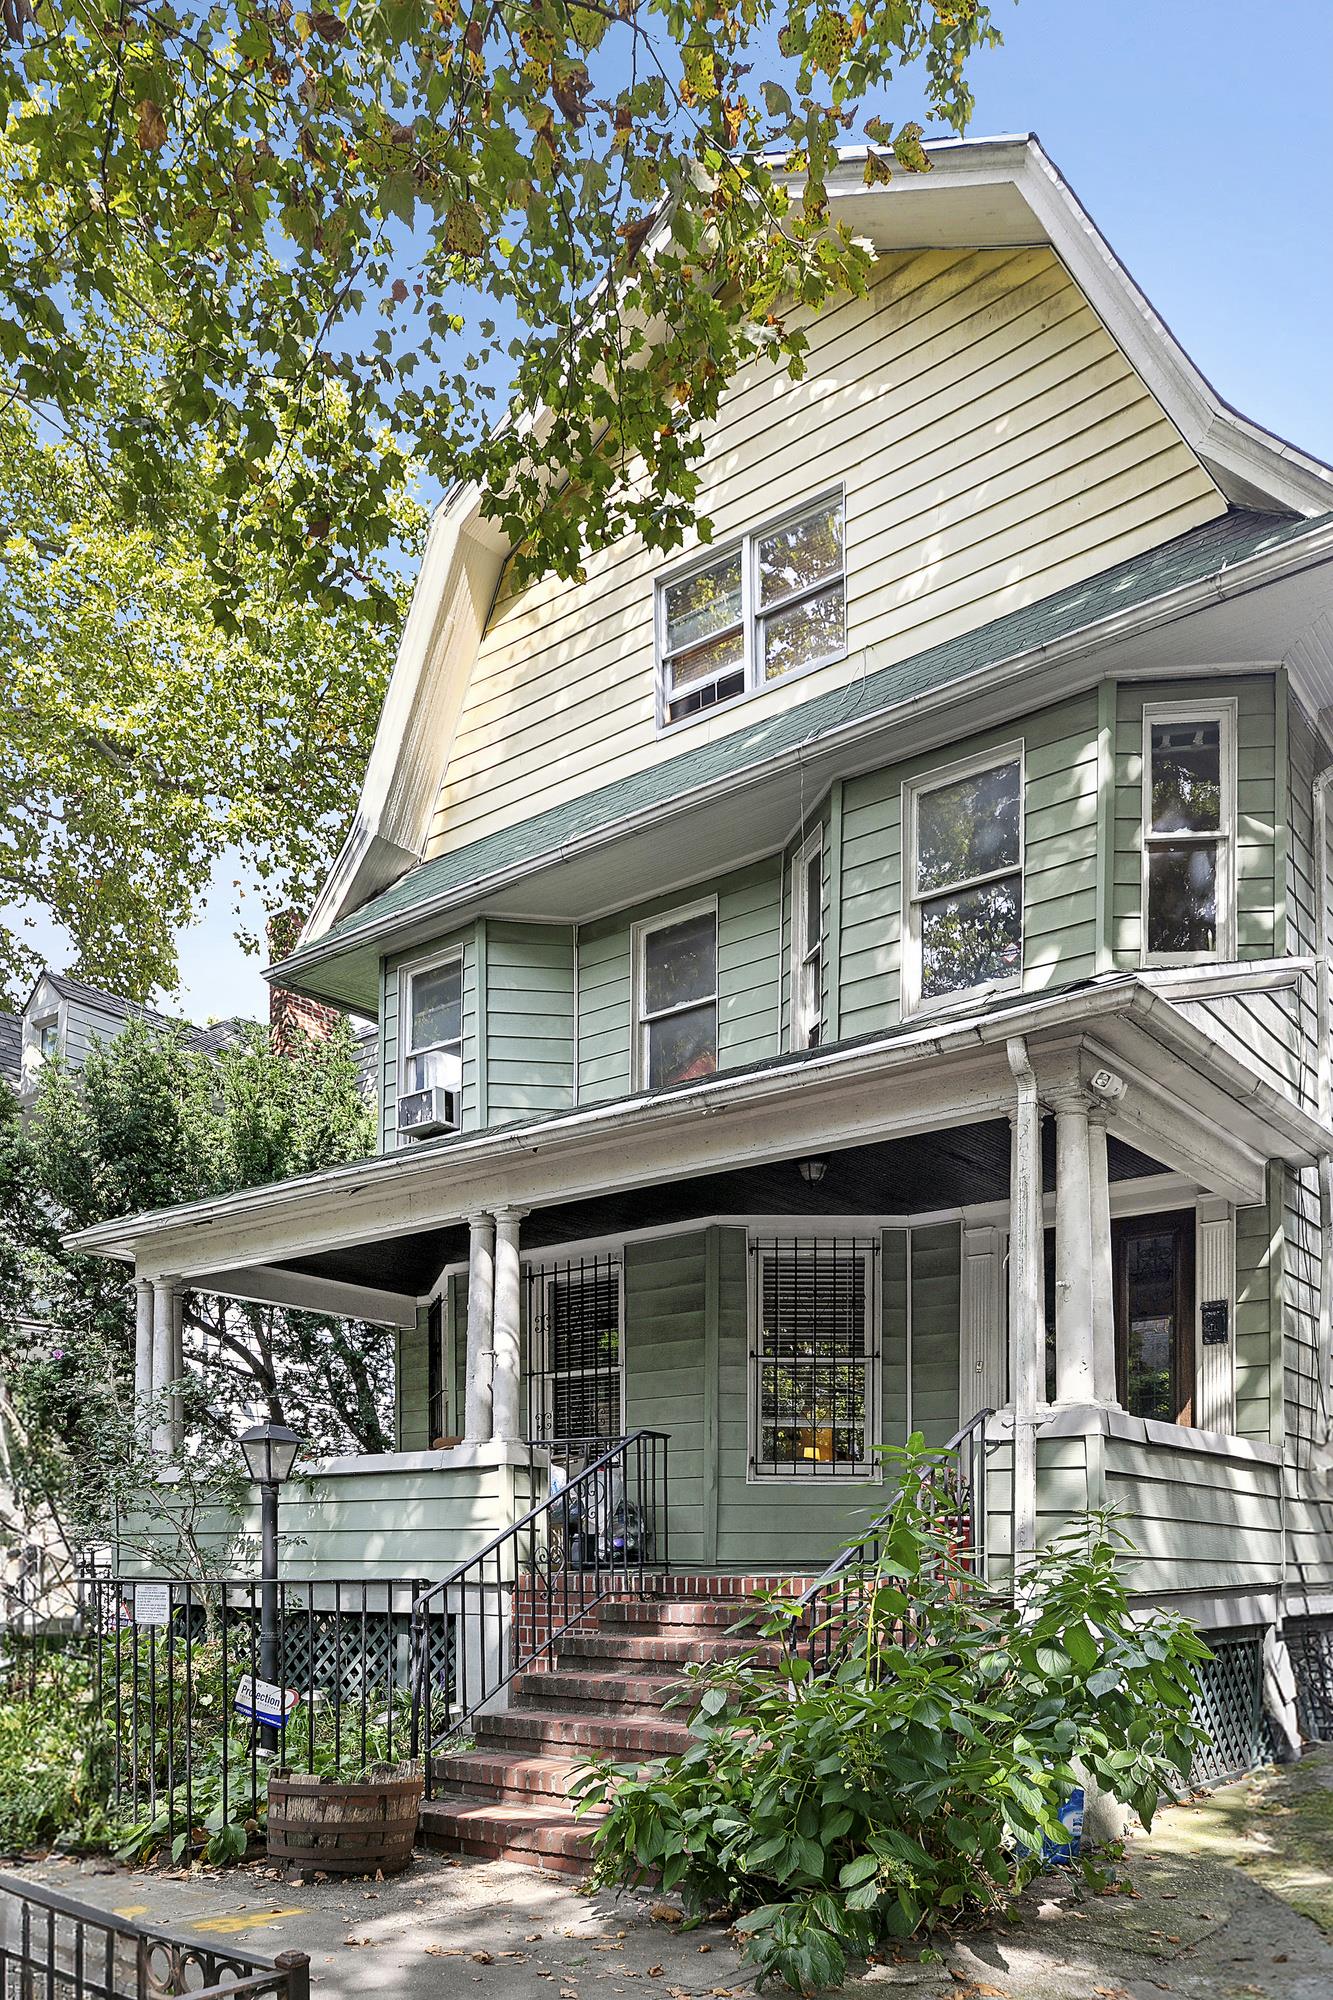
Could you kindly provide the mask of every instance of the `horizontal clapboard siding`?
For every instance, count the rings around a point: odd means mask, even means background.
[[[706,1234],[702,1232],[627,1244],[625,1258],[625,1404],[627,1432],[642,1428],[668,1433],[669,1540],[672,1563],[711,1562],[714,1553],[705,1543],[705,1483],[715,1478],[715,1467],[706,1467],[704,1454]]]
[[[962,739],[948,752],[848,780],[844,789],[841,906],[840,1029],[844,1037],[896,1025],[901,1017],[900,970],[903,914],[902,786],[951,763],[1022,741],[1025,767],[1024,834],[1024,988],[1036,992],[1091,975],[1097,967],[1098,718],[1095,693],[1041,711],[1006,729]]]
[[[1163,541],[1223,511],[1214,487],[1048,249],[923,251],[891,257],[868,295],[827,310],[810,324],[810,365],[799,383],[763,362],[740,373],[706,439],[699,506],[720,541],[839,479],[845,482],[848,530],[848,657],[804,681],[769,688],[756,702],[699,723],[696,740],[718,735],[858,675],[867,646],[879,665],[955,635]],[[629,537],[589,560],[583,581],[502,585],[460,715],[426,853],[435,855],[675,753],[683,736],[655,739],[652,626],[657,554]]]
[[[571,1107],[574,1094],[574,934],[569,926],[490,921],[486,925],[486,1103],[488,1124]]]

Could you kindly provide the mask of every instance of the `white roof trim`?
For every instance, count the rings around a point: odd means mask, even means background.
[[[1034,135],[929,143],[930,175],[897,175],[889,187],[865,188],[862,176],[865,148],[847,149],[828,189],[853,224],[885,249],[931,242],[933,210],[949,209],[951,238],[974,215],[967,241],[983,249],[997,234],[997,213],[1004,211],[1003,240],[1049,243],[1144,381],[1227,498],[1238,505],[1311,516],[1333,510],[1333,470],[1235,412],[1217,394],[1121,264]],[[510,546],[497,526],[484,520],[476,487],[452,491],[435,514],[377,731],[352,829],[321,890],[300,942],[306,947],[420,861],[476,652]]]

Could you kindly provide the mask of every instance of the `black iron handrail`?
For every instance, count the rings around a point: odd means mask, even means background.
[[[987,1509],[987,1424],[996,1412],[988,1407],[977,1412],[932,1458],[926,1476],[935,1486],[945,1474],[954,1480],[951,1498],[955,1534],[951,1541],[951,1557],[957,1566],[978,1581],[985,1580]],[[893,1513],[892,1505],[875,1518],[859,1541],[845,1546],[816,1579],[796,1599],[797,1618],[792,1633],[803,1636],[812,1662],[827,1664],[834,1649],[834,1619],[821,1613],[820,1607],[833,1597],[841,1578],[878,1560],[881,1540]]]
[[[0,2000],[31,2000],[37,1992],[64,2000],[168,2000],[188,1994],[191,2000],[309,2000],[309,1957],[301,1952],[282,1952],[272,1959],[232,1949],[222,1951],[189,1937],[149,1927],[13,1875],[0,1874]]]
[[[549,1656],[556,1641],[610,1595],[669,1572],[668,1434],[641,1428],[607,1446],[564,1485],[536,1504],[417,1599],[413,1609],[412,1755],[424,1758],[427,1797],[433,1795],[432,1757],[524,1672]]]

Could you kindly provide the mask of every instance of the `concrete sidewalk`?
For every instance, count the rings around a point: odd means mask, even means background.
[[[563,1880],[502,1863],[459,1863],[422,1855],[405,1875],[387,1883],[280,1882],[263,1865],[186,1877],[52,1858],[23,1872],[99,1905],[199,1937],[236,1938],[267,1954],[294,1947],[310,1953],[315,1994],[337,2000],[381,1992],[414,2000],[520,2000],[611,2000],[611,1996],[749,2000],[755,1980],[723,1928],[688,1930],[666,1918],[669,1905],[651,1896],[587,1897]],[[1330,2000],[1333,1982],[1333,1756],[1320,1751],[1294,1770],[1261,1776],[1164,1815],[1154,1836],[1132,1842],[1126,1864],[1136,1893],[1093,1896],[1056,1874],[1028,1891],[1016,1924],[952,1941],[936,1963],[913,1954],[857,1969],[844,1990],[900,1989],[967,2000],[1234,2000]]]

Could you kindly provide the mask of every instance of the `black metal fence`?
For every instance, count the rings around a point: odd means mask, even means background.
[[[309,2000],[308,1955],[289,1951],[270,1959],[230,1949],[221,1951],[192,1939],[153,1929],[11,1875],[0,1874],[0,2000],[171,2000],[172,1996],[207,1993],[211,2000]]]
[[[478,1552],[418,1598],[414,1606],[412,1752],[425,1758],[427,1797],[432,1793],[432,1757],[462,1732],[521,1673],[549,1654],[554,1641],[607,1597],[669,1571],[668,1435],[640,1430],[616,1442],[574,1470],[591,1445],[567,1440],[568,1451],[558,1462],[556,1488]]]
[[[283,1581],[266,1585],[252,1578],[193,1581],[168,1576],[93,1577],[86,1585],[85,1645],[89,1648],[96,1708],[111,1745],[111,1797],[118,1816],[179,1850],[212,1841],[215,1859],[235,1850],[246,1820],[263,1812],[269,1769],[277,1764],[331,1776],[406,1757],[410,1738],[413,1606],[429,1586],[423,1581]],[[447,1686],[452,1679],[449,1626],[442,1621],[433,1633],[433,1668]]]

